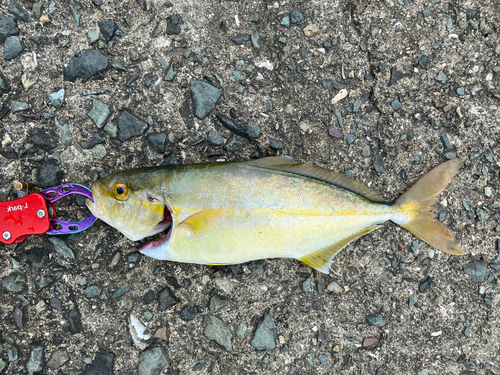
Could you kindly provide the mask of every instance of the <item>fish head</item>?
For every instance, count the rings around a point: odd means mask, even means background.
[[[168,195],[168,190],[162,181],[160,175],[153,170],[145,168],[140,169],[118,172],[109,175],[94,182],[91,186],[93,200],[86,198],[86,204],[93,215],[115,228],[132,241],[136,241],[160,232],[170,226],[172,219],[166,202]]]

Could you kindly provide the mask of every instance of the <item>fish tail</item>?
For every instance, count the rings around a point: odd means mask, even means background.
[[[457,240],[449,230],[436,219],[432,211],[437,195],[447,186],[462,164],[462,158],[455,158],[438,166],[433,169],[423,177],[405,193],[401,197],[396,200],[395,205],[400,207],[403,211],[407,211],[408,214],[405,220],[393,220],[398,224],[412,233],[417,237],[443,252],[453,255],[460,255],[464,253],[460,248]]]

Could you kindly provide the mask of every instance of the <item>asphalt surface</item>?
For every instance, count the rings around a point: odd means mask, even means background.
[[[235,160],[284,155],[353,176],[392,202],[435,165],[460,155],[466,161],[447,189],[438,198],[435,214],[459,239],[466,256],[454,257],[443,254],[391,223],[348,245],[332,262],[330,275],[320,274],[296,260],[269,259],[236,266],[212,267],[156,261],[136,252],[145,241],[135,244],[101,221],[82,233],[66,236],[31,236],[18,245],[1,245],[0,330],[0,373],[11,374],[414,374],[500,374],[498,313],[500,278],[499,253],[499,130],[498,123],[500,52],[498,2],[430,0],[369,2],[327,1],[284,1],[136,2],[132,0],[40,3],[0,1],[0,167],[0,200],[16,199],[15,181],[32,181],[35,191],[67,182],[85,185],[114,171],[141,166]],[[81,199],[67,199],[56,206],[62,218],[80,220],[89,214]]]

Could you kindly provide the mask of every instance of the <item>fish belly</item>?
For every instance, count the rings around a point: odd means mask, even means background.
[[[187,230],[178,227],[174,232],[165,255],[167,260],[183,262],[209,264],[232,264],[267,258],[300,258],[315,251],[332,245],[368,227],[391,219],[392,214],[371,214],[373,215],[311,216],[275,215],[261,215],[249,217],[234,217],[224,218],[215,229],[201,236],[194,236]]]

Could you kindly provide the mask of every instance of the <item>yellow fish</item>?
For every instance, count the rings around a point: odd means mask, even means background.
[[[134,242],[166,230],[163,237],[144,246],[140,251],[144,254],[160,260],[202,264],[236,264],[264,258],[295,258],[324,273],[328,273],[330,262],[339,251],[356,238],[372,231],[388,220],[400,225],[422,240],[442,251],[454,255],[463,254],[455,238],[433,215],[432,209],[436,196],[443,190],[460,167],[462,159],[458,158],[445,162],[432,170],[393,203],[387,203],[374,191],[365,185],[345,176],[319,167],[298,163],[287,157],[271,157],[253,161],[154,167],[134,169],[114,173],[93,183],[91,187],[94,201],[87,200],[87,206],[94,215],[115,228]]]

